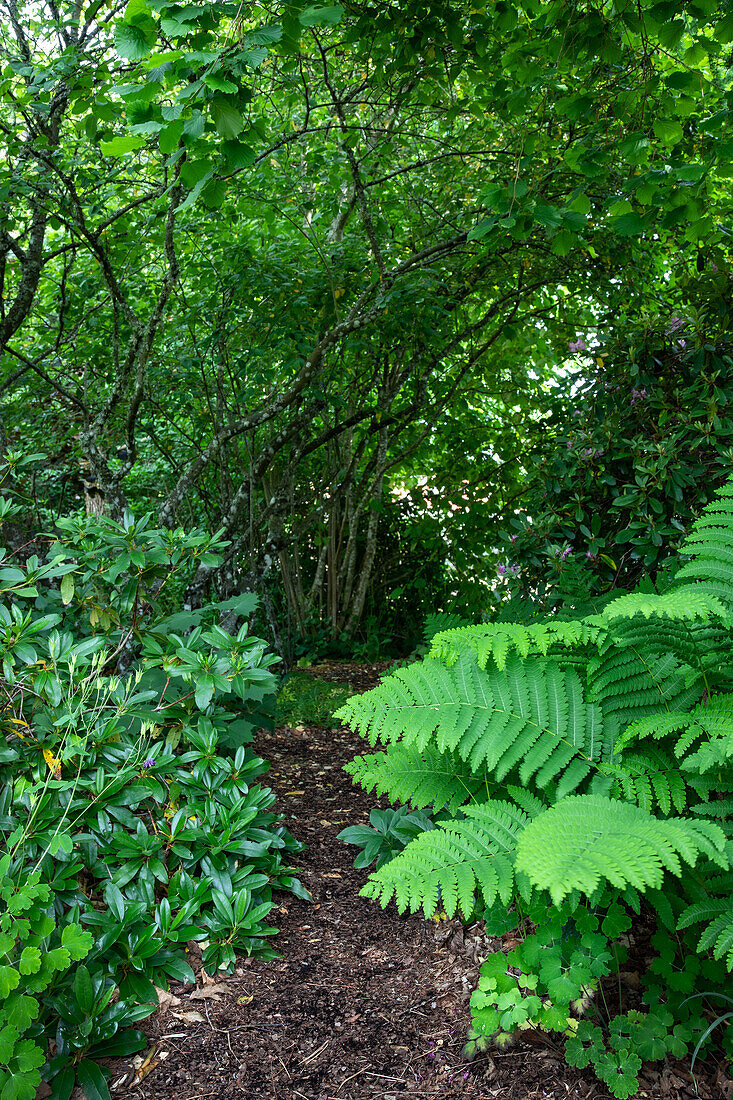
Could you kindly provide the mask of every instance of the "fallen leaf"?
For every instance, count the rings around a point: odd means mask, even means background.
[[[229,988],[223,984],[209,984],[204,987],[195,991],[190,994],[188,999],[192,1001],[199,1000],[217,1000],[223,995],[229,993]]]
[[[165,1012],[172,1006],[176,1006],[181,1003],[180,998],[166,990],[156,986],[155,988],[161,1013]]]
[[[199,1012],[193,1011],[187,1011],[185,1012],[173,1012],[172,1015],[176,1018],[187,1024],[199,1022],[205,1022],[204,1016],[202,1016]]]
[[[237,998],[237,1005],[245,1005],[251,1003],[253,999],[253,995],[248,995]]]

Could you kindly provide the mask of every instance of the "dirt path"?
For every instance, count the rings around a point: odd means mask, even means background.
[[[419,916],[401,918],[392,906],[386,911],[357,895],[367,873],[352,868],[353,851],[335,838],[346,824],[365,823],[374,799],[356,790],[340,768],[365,746],[347,730],[285,729],[262,735],[256,749],[273,764],[269,777],[292,832],[309,846],[298,858],[301,879],[314,896],[312,904],[285,895],[270,920],[282,929],[274,942],[283,958],[269,962],[243,959],[234,975],[201,982],[195,990],[174,990],[175,997],[146,1027],[153,1044],[136,1083],[112,1076],[113,1094],[144,1100],[203,1100],[208,1097],[286,1100],[357,1100],[442,1097],[520,1100],[567,1097],[607,1100],[609,1094],[593,1075],[573,1070],[553,1051],[523,1043],[465,1065],[460,1055],[469,1021],[468,1000],[487,941],[478,927],[464,932],[456,922],[425,921]],[[686,1100],[696,1094],[683,1068],[653,1074],[640,1096]],[[702,1087],[699,1096],[723,1100],[723,1093]]]

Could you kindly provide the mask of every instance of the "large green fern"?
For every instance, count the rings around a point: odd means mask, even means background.
[[[610,752],[611,745],[604,733],[601,708],[585,701],[581,680],[574,670],[563,668],[551,661],[526,662],[511,656],[503,668],[480,670],[474,658],[465,653],[448,668],[433,658],[402,668],[372,691],[350,700],[337,716],[364,732],[372,745],[400,741],[421,751],[429,747],[455,754],[475,770],[486,767],[500,782],[513,772],[523,784],[533,777],[541,788],[565,772],[572,762],[583,761],[587,775],[591,764]]]
[[[619,916],[648,897],[658,924],[659,959],[649,970],[649,983],[677,956],[686,973],[690,951],[709,956],[705,980],[715,985],[715,968],[733,968],[733,479],[700,518],[682,548],[683,565],[665,591],[657,593],[649,583],[635,592],[606,599],[584,617],[531,618],[436,631],[428,658],[399,670],[372,691],[347,703],[338,716],[383,750],[360,757],[348,768],[358,783],[398,801],[450,812],[454,817],[412,840],[398,856],[370,877],[362,893],[385,905],[394,898],[399,908],[433,913],[439,905],[450,915],[517,910],[539,923],[555,912],[563,933],[551,941],[536,934],[552,965],[534,948],[518,954],[514,965],[536,970],[528,985],[546,990],[545,998],[525,998],[513,977],[503,993],[490,966],[482,991],[482,1027],[534,1018],[540,1026],[562,1027],[572,988],[581,997],[583,968],[572,936],[590,937],[599,958],[623,960],[623,944],[603,953],[625,925]],[[674,1012],[687,1019],[684,1000],[662,990],[648,994],[655,1027],[670,1036],[668,1046],[640,1038],[640,1051],[681,1051]],[[610,972],[599,961],[597,974]]]

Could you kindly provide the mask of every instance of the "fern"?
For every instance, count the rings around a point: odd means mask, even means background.
[[[682,582],[692,582],[696,590],[719,600],[727,607],[733,607],[733,481],[729,481],[720,492],[717,500],[707,507],[681,548],[681,554],[691,556],[692,560],[682,567],[676,575],[676,587]]]
[[[462,656],[469,653],[475,654],[479,667],[484,668],[490,660],[501,670],[505,667],[508,655],[512,651],[523,658],[532,653],[546,655],[551,648],[557,646],[578,647],[596,640],[601,625],[590,622],[557,622],[528,624],[495,623],[440,632],[433,639],[431,655],[441,659],[450,666]]]
[[[468,920],[475,909],[477,891],[488,908],[499,898],[506,906],[511,899],[514,883],[514,863],[517,840],[529,821],[528,815],[509,802],[489,801],[481,806],[465,808],[466,820],[448,822],[420,835],[401,853],[371,876],[360,894],[378,900],[384,908],[394,896],[399,911],[423,909],[426,916],[432,916],[440,903],[448,916],[452,917],[458,908]]]
[[[676,818],[660,821],[632,804],[591,795],[568,797],[535,819],[523,832],[518,843],[516,865],[536,887],[548,890],[555,905],[575,889],[591,896],[604,879],[620,889],[630,885],[640,890],[660,887],[665,869],[675,875],[681,874],[681,860],[693,865],[701,851],[723,867],[727,867],[725,856],[725,833],[713,823]]]
[[[649,746],[645,753],[626,754],[620,759],[604,765],[603,771],[614,778],[613,795],[634,802],[637,806],[650,812],[657,808],[666,816],[673,810],[681,813],[685,808],[687,800],[687,789],[684,777],[670,755],[656,746]]]
[[[423,632],[425,643],[430,644],[435,636],[442,632],[452,630],[467,626],[466,620],[460,614],[449,612],[440,612],[426,614]]]
[[[678,922],[679,930],[704,921],[706,925],[699,938],[697,948],[700,953],[711,951],[714,959],[719,960],[724,958],[728,971],[733,970],[733,899],[729,892],[727,897],[711,898],[704,902],[695,903],[682,913]]]
[[[484,788],[484,778],[452,753],[442,753],[431,747],[421,751],[411,747],[391,746],[387,752],[375,753],[356,757],[345,769],[364,790],[375,791],[377,796],[387,795],[394,803],[409,803],[418,810],[431,806],[436,810],[447,809],[451,814],[467,802],[473,801],[477,792]]]
[[[619,738],[618,746],[623,748],[632,742],[652,738],[658,740],[676,734],[674,749],[676,756],[684,758],[681,766],[684,770],[703,772],[722,763],[733,755],[733,695],[715,696],[688,712],[676,710],[661,714],[655,714],[631,723]],[[699,738],[706,738],[705,742],[695,753],[685,756]]]
[[[401,740],[421,751],[431,744],[441,752],[452,751],[474,768],[487,767],[500,782],[516,767],[522,784],[533,778],[544,787],[578,758],[589,762],[601,758],[604,743],[601,709],[584,701],[581,680],[574,671],[560,668],[550,660],[527,663],[512,657],[503,669],[480,671],[474,659],[464,656],[448,669],[432,658],[399,670],[373,690],[348,702],[336,716],[365,733],[372,744]]]
[[[733,479],[700,518],[682,547],[686,561],[662,595],[647,581],[631,594],[609,594],[592,605],[539,618],[530,604],[512,623],[510,602],[495,623],[436,630],[428,658],[395,672],[372,691],[347,703],[338,716],[385,751],[356,759],[349,769],[357,782],[401,802],[446,808],[455,818],[417,837],[367,881],[364,896],[431,914],[440,902],[450,917],[458,911],[467,919],[486,909],[495,926],[508,928],[514,918],[497,912],[515,906],[539,926],[537,944],[554,952],[552,965],[537,962],[536,950],[518,951],[512,966],[527,975],[490,998],[498,1025],[511,1031],[533,1006],[538,1026],[565,1027],[568,987],[585,982],[576,945],[610,959],[603,944],[621,934],[627,909],[639,914],[644,898],[652,907],[658,928],[651,942],[659,954],[649,969],[647,1005],[663,1007],[668,1045],[641,1035],[639,1051],[681,1051],[676,1022],[689,1019],[684,998],[700,968],[695,952],[708,955],[704,969],[723,989],[733,958]],[[518,1004],[522,989],[548,991]],[[625,1034],[645,1030],[628,1014]],[[614,949],[619,966],[625,957],[623,943]],[[665,974],[681,971],[665,990]],[[548,941],[542,922],[556,929]]]
[[[629,619],[640,614],[646,619],[652,617],[679,620],[705,620],[717,619],[727,625],[730,620],[725,605],[717,597],[695,588],[677,588],[662,595],[641,593],[632,593],[619,597],[605,607],[600,617],[610,622],[620,619]]]

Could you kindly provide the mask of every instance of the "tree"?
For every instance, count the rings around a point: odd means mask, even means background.
[[[530,350],[541,341],[547,365],[577,317],[598,323],[644,295],[638,276],[660,282],[668,255],[681,243],[720,241],[729,150],[718,138],[728,94],[720,57],[731,28],[712,5],[619,5],[612,16],[577,5],[359,4],[319,8],[281,4],[274,13],[224,4],[185,6],[132,0],[120,21],[112,8],[15,9],[5,34],[4,131],[16,172],[5,179],[19,225],[6,230],[15,265],[5,292],[28,301],[4,357],[6,404],[20,428],[15,443],[38,433],[28,398],[64,412],[58,462],[83,461],[87,489],[114,514],[128,502],[155,502],[162,522],[174,526],[183,511],[223,529],[232,546],[224,571],[199,570],[191,598],[214,582],[225,591],[280,579],[293,622],[302,630],[314,616],[352,634],[362,615],[379,542],[380,503],[397,478],[412,485],[414,463],[472,409],[475,446],[516,480],[516,435],[535,432],[544,371]],[[35,281],[30,242],[37,209],[45,219]],[[474,455],[468,455],[448,492],[476,481]],[[50,146],[45,116],[58,96],[58,132]]]

